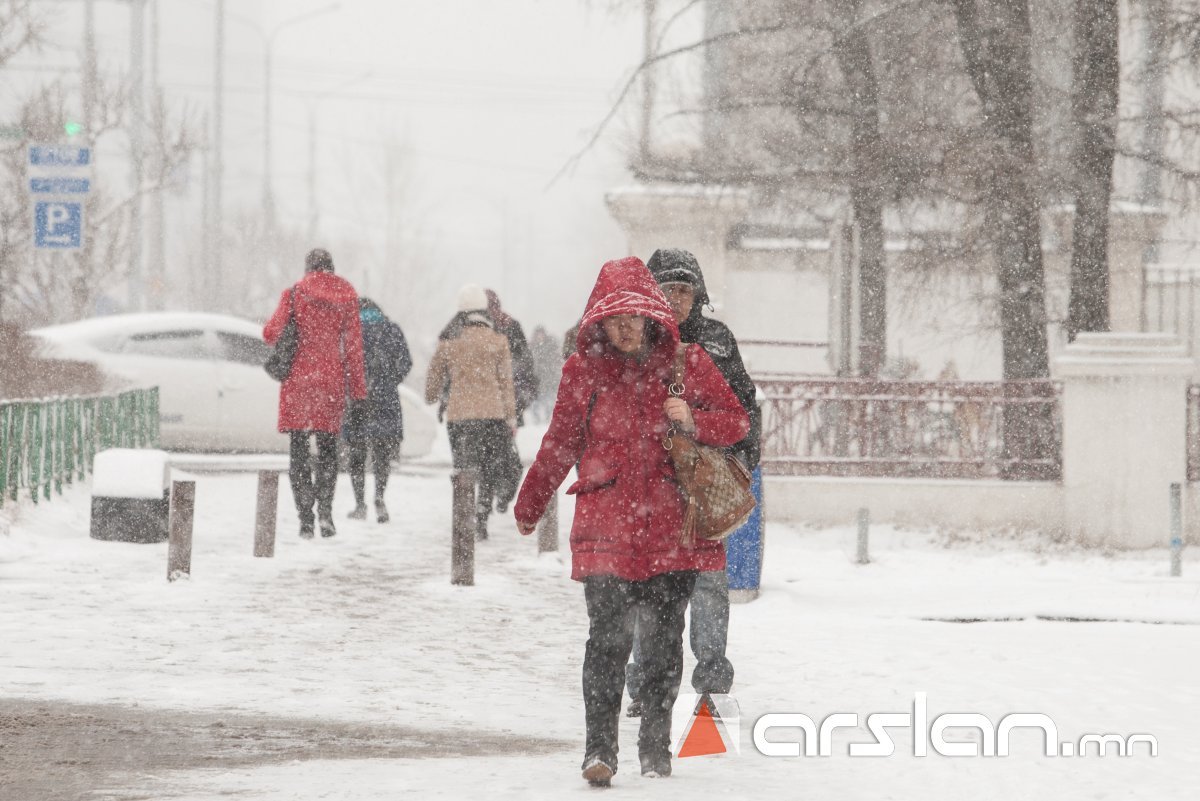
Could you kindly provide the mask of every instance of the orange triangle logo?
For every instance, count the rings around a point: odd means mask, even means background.
[[[710,708],[711,702],[705,696],[699,704],[687,732],[684,737],[677,756],[681,758],[686,757],[721,754],[727,751],[718,718],[714,718]]]

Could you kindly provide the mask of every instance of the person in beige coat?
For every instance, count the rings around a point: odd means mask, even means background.
[[[427,403],[443,403],[454,468],[476,470],[478,478],[476,492],[476,538],[485,539],[496,486],[503,478],[496,469],[502,466],[516,429],[516,408],[510,351],[507,339],[497,331],[487,311],[488,300],[483,287],[469,283],[459,291],[458,312],[439,336],[439,343],[427,373],[426,398]]]

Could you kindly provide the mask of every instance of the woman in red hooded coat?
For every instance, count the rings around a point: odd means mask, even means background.
[[[303,279],[284,292],[275,311],[264,328],[264,339],[273,346],[282,334],[290,317],[295,319],[299,333],[298,345],[291,368],[280,389],[278,431],[290,434],[290,460],[289,475],[300,522],[300,537],[314,537],[314,501],[322,537],[336,535],[332,512],[337,473],[337,436],[341,431],[347,396],[356,401],[366,397],[362,334],[357,295],[349,282],[334,274],[333,259],[327,250],[314,249],[306,256],[306,273]],[[309,439],[315,436],[318,450],[315,471],[311,464]]]
[[[639,752],[643,775],[670,774],[670,716],[682,676],[684,615],[697,571],[723,569],[725,556],[720,542],[699,541],[689,548],[682,543],[683,503],[663,441],[672,423],[705,444],[728,447],[747,436],[749,418],[709,356],[697,345],[687,346],[683,397],[670,398],[667,390],[680,335],[671,308],[641,259],[631,257],[604,264],[590,297],[577,334],[577,351],[566,362],[550,426],[523,484],[514,511],[520,531],[530,534],[570,469],[578,463],[578,479],[567,491],[577,497],[571,536],[572,577],[583,582],[590,623],[583,670],[583,688],[587,731],[583,775],[592,784],[607,784],[617,767],[617,734],[625,667],[632,645],[634,611],[654,629],[643,634],[647,648]]]

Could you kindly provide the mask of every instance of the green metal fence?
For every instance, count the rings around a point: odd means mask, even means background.
[[[157,387],[129,391],[110,396],[70,397],[29,400],[0,401],[0,507],[7,500],[17,501],[21,489],[26,489],[35,503],[42,497],[50,500],[52,489],[59,494],[76,479],[83,480],[91,468],[96,452],[109,448],[143,448],[156,446],[159,438],[159,395]]]

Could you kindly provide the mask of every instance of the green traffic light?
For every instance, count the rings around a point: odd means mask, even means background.
[[[64,129],[67,136],[75,136],[79,134],[83,131],[83,124],[76,122],[66,122],[64,125]]]

